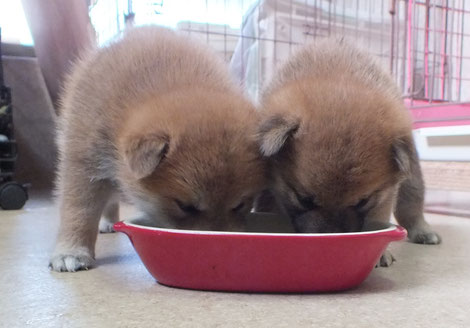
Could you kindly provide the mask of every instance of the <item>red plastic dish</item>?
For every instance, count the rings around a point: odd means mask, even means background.
[[[392,225],[381,230],[353,233],[315,234],[218,232],[178,230],[148,227],[119,221],[113,228],[128,235],[136,251],[152,276],[161,284],[177,287],[202,290],[258,292],[305,292],[338,291],[352,288],[360,284],[369,274],[390,242],[404,239],[407,231],[401,227]]]

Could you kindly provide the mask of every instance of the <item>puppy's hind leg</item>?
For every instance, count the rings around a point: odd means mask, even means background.
[[[114,232],[113,225],[119,221],[119,193],[114,193],[110,198],[104,209],[102,217],[99,223],[99,233],[105,233]]]
[[[419,161],[415,153],[410,162],[410,173],[408,177],[400,186],[397,197],[397,201],[394,213],[398,223],[407,229],[409,238],[413,243],[428,244],[439,244],[441,240],[440,236],[432,230],[428,223],[425,221],[423,213],[424,201],[424,184]]]
[[[99,220],[104,207],[113,191],[113,186],[108,180],[94,181],[90,181],[86,174],[82,174],[70,167],[61,173],[60,188],[60,212],[61,220],[55,250],[51,258],[49,266],[53,271],[66,271],[73,272],[78,270],[87,269],[93,265],[94,261],[94,251],[98,230]]]

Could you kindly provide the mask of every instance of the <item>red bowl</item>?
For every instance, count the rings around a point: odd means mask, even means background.
[[[369,274],[390,242],[405,239],[407,230],[399,226],[391,225],[380,230],[354,233],[311,234],[220,232],[179,230],[148,227],[127,222],[117,222],[113,228],[128,235],[134,247],[147,269],[158,282],[165,285],[184,288],[204,290],[259,292],[312,292],[345,290],[359,285]]]

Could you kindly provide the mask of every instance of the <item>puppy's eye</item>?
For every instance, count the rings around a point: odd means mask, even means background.
[[[185,204],[182,202],[178,200],[175,200],[175,204],[176,203],[180,210],[189,215],[196,215],[200,213],[200,210],[193,205],[189,204]]]
[[[365,198],[361,199],[355,206],[354,204],[354,208],[359,210],[364,208],[367,204],[369,200],[368,198]]]
[[[299,202],[302,206],[303,207],[308,210],[312,210],[318,208],[318,206],[315,202],[315,201],[314,197],[310,196],[306,197],[301,197],[299,196],[298,198]]]
[[[245,204],[242,200],[242,202],[240,204],[233,208],[232,209],[233,212],[237,212],[244,208]]]

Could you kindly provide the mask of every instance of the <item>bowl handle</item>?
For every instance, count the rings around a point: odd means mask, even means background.
[[[397,241],[405,239],[407,235],[407,230],[404,228],[398,225],[394,225],[395,227],[396,228],[387,232],[386,232],[385,236],[386,236],[392,241]]]
[[[129,227],[125,222],[121,221],[119,221],[113,225],[113,229],[117,232],[122,232],[128,235],[129,235]]]

